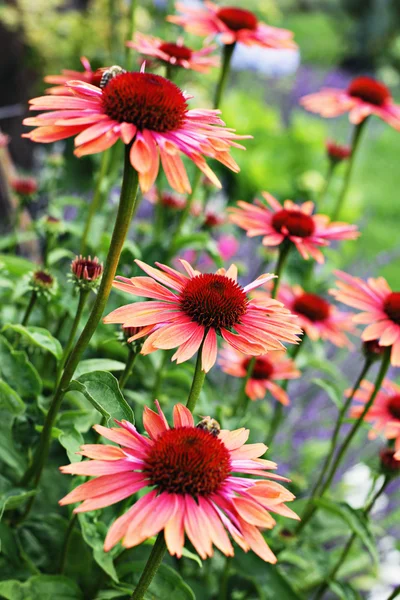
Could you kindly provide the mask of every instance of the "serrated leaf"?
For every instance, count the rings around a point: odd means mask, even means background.
[[[310,382],[321,388],[326,392],[328,396],[339,410],[344,406],[342,400],[343,394],[339,387],[332,382],[325,379],[315,378]]]
[[[19,415],[23,413],[26,409],[25,404],[18,394],[7,384],[4,380],[0,379],[0,410],[4,409],[11,413],[15,415]]]
[[[4,381],[17,392],[22,399],[35,397],[39,395],[42,387],[40,378],[35,368],[28,359],[24,351],[15,351],[4,336],[0,336],[0,375]]]
[[[104,540],[107,533],[107,526],[102,522],[97,520],[97,516],[86,513],[80,513],[78,517],[80,523],[82,535],[85,541],[93,550],[93,556],[96,562],[115,582],[119,582],[118,576],[114,566],[113,558],[110,552],[106,553],[103,548]]]
[[[379,560],[374,538],[370,530],[368,520],[362,510],[358,509],[354,509],[349,505],[345,503],[338,503],[325,498],[320,498],[315,500],[315,504],[342,519],[350,528],[353,533],[357,535],[368,550],[376,565]]]
[[[75,371],[74,376],[77,380],[81,375],[95,371],[123,371],[125,368],[125,363],[116,360],[110,359],[106,359],[99,358],[95,359],[87,359],[80,362],[77,367]]]
[[[80,391],[86,398],[102,415],[106,420],[107,424],[111,425],[115,419],[121,420],[125,419],[133,423],[134,419],[133,411],[123,396],[119,387],[117,379],[110,373],[106,371],[96,371],[84,374],[71,382],[67,390]]]
[[[19,334],[29,341],[29,343],[41,349],[41,350],[49,352],[54,355],[57,360],[61,358],[63,351],[60,342],[55,338],[51,334],[47,329],[34,326],[25,326],[18,324],[13,325],[5,325],[1,331],[11,330]]]
[[[16,580],[0,581],[0,596],[8,600],[83,600],[83,594],[75,582],[67,577],[52,575],[40,575],[29,578],[25,583]]]

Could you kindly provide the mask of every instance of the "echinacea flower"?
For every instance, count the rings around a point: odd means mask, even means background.
[[[300,377],[300,371],[297,369],[293,360],[285,357],[285,353],[278,351],[273,351],[266,355],[258,356],[256,358],[253,370],[246,384],[245,391],[246,395],[252,400],[263,399],[269,391],[276,400],[284,405],[289,405],[290,401],[287,392],[276,382],[279,381],[293,379]],[[219,364],[224,372],[235,377],[246,378],[251,357],[244,355],[228,345],[224,345],[219,360]]]
[[[259,301],[248,298],[248,292],[266,283],[273,275],[265,274],[243,288],[237,282],[237,268],[233,264],[228,270],[220,269],[215,273],[200,273],[184,260],[179,260],[187,274],[180,273],[168,266],[156,262],[158,270],[136,259],[137,264],[150,277],[118,277],[113,286],[133,295],[154,299],[149,302],[136,302],[116,309],[104,319],[104,323],[116,323],[128,326],[143,326],[142,332],[130,340],[148,335],[142,350],[143,355],[157,350],[178,348],[172,359],[180,363],[189,360],[201,347],[202,357],[202,370],[208,372],[215,362],[217,354],[217,334],[237,350],[252,356],[264,354],[270,350],[279,350],[283,348],[281,341],[296,343],[301,330],[293,321],[293,317],[282,304],[269,298]]]
[[[151,36],[140,33],[136,33],[135,40],[126,42],[126,46],[131,47],[141,54],[148,56],[153,57],[166,64],[203,73],[207,73],[211,68],[219,66],[219,58],[215,56],[209,56],[216,48],[216,46],[205,46],[199,50],[194,50],[184,45],[183,41],[180,37],[176,42],[167,42],[157,37]]]
[[[19,176],[11,179],[10,184],[11,188],[18,194],[21,196],[28,197],[34,195],[38,189],[38,185],[36,179],[32,177]]]
[[[228,534],[246,552],[250,549],[267,562],[275,563],[276,559],[259,529],[271,529],[276,524],[271,512],[294,519],[299,517],[284,504],[295,497],[280,484],[270,479],[287,480],[268,471],[276,468],[276,463],[260,458],[268,448],[262,443],[246,444],[250,432],[243,428],[234,431],[220,430],[217,423],[210,429],[208,417],[195,426],[192,414],[182,403],[175,405],[173,411],[174,425],[171,429],[157,401],[158,414],[145,407],[143,421],[148,437],[139,433],[129,421],[116,422],[120,427],[108,428],[98,425],[93,428],[105,438],[119,445],[88,444],[81,447],[81,454],[92,459],[62,467],[61,472],[75,475],[94,476],[95,478],[79,486],[59,502],[63,505],[84,501],[73,512],[78,513],[100,509],[128,498],[140,490],[148,489],[130,508],[110,526],[103,547],[107,552],[121,540],[124,547],[130,548],[163,531],[167,547],[171,555],[182,556],[186,534],[197,552],[204,559],[213,555],[213,545],[228,557],[235,554]],[[248,475],[255,475],[258,479],[251,479]]]
[[[350,158],[352,151],[350,146],[338,144],[338,143],[331,140],[328,140],[326,144],[326,150],[328,157],[332,163],[337,164],[349,158]]]
[[[369,439],[375,439],[380,432],[384,437],[390,440],[395,440],[395,456],[396,460],[400,460],[400,386],[385,378],[372,404],[364,418],[365,421],[372,423],[372,428],[369,434]],[[374,385],[367,380],[363,380],[359,388],[354,395],[354,400],[361,404],[353,407],[350,414],[352,418],[359,418],[362,413],[374,390]],[[348,390],[347,394],[352,393]]]
[[[89,61],[86,57],[81,57],[81,62],[84,68],[84,72],[64,69],[60,75],[50,75],[45,77],[44,81],[55,85],[55,87],[48,88],[46,91],[47,94],[56,95],[73,95],[70,89],[65,84],[69,81],[82,81],[99,87],[103,70],[100,69],[93,71]]]
[[[319,263],[324,263],[324,257],[319,248],[327,246],[334,240],[354,240],[360,236],[356,226],[341,222],[330,222],[329,216],[318,214],[313,214],[314,204],[309,201],[299,205],[295,204],[290,200],[286,200],[282,206],[271,194],[263,191],[262,195],[268,204],[256,199],[254,204],[238,201],[238,208],[234,207],[229,209],[231,222],[244,229],[249,237],[263,236],[262,245],[267,246],[278,246],[287,240],[294,244],[301,256],[305,259],[311,257]]]
[[[353,322],[358,324],[367,325],[361,336],[363,341],[376,340],[380,346],[386,347],[391,346],[391,364],[396,367],[400,366],[400,292],[393,292],[384,277],[370,278],[366,281],[337,270],[335,273],[340,280],[336,281],[337,289],[330,290],[331,294],[339,301],[351,307],[363,311],[353,317]]]
[[[36,142],[49,143],[75,136],[75,155],[79,157],[104,151],[113,145],[120,139],[130,147],[130,162],[139,174],[139,183],[143,192],[147,192],[153,185],[158,174],[160,157],[164,172],[171,187],[180,193],[190,193],[191,188],[181,154],[186,155],[218,188],[222,185],[206,162],[204,156],[214,158],[235,172],[239,171],[239,167],[229,153],[231,147],[244,148],[236,142],[247,136],[238,136],[230,129],[225,127],[218,110],[200,109],[188,109],[187,100],[191,98],[170,81],[158,75],[142,72],[124,72],[112,66],[102,88],[80,81],[68,81],[65,86],[74,94],[39,97],[31,100],[30,110],[51,111],[24,120],[24,124],[37,127],[24,136]]]
[[[72,261],[71,265],[71,269],[75,282],[79,284],[84,285],[96,283],[99,279],[103,271],[103,265],[99,262],[97,257],[91,258],[91,256],[87,257],[82,257],[81,254],[78,258],[78,256]]]
[[[351,348],[352,345],[345,332],[355,333],[355,329],[351,315],[338,309],[323,297],[319,295],[305,291],[298,285],[291,287],[282,283],[278,292],[278,299],[294,314],[298,315],[298,324],[312,341],[316,341],[320,339],[328,341],[339,347],[344,347]]]
[[[388,88],[383,84],[370,77],[362,76],[352,80],[347,89],[324,88],[318,92],[304,96],[299,102],[305,109],[326,118],[336,117],[348,112],[350,122],[355,125],[359,125],[367,116],[374,115],[380,118],[396,129],[400,131],[400,106],[395,104]]]
[[[298,48],[293,39],[293,33],[287,30],[273,27],[259,21],[254,13],[246,9],[230,6],[220,7],[213,3],[205,1],[203,7],[199,8],[176,2],[176,8],[181,14],[166,17],[168,21],[183,27],[186,31],[195,35],[211,38],[218,36],[223,44],[228,45],[238,42],[247,46],[259,45],[265,48],[282,49],[294,49]]]

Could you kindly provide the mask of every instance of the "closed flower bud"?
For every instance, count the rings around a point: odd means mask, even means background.
[[[382,472],[387,475],[396,476],[400,474],[400,461],[395,457],[396,453],[394,449],[389,448],[385,448],[380,451],[380,463]]]
[[[333,163],[338,163],[349,158],[351,155],[351,150],[350,146],[345,145],[341,145],[332,141],[328,140],[326,144],[326,151],[329,158]]]
[[[72,278],[75,283],[80,287],[94,288],[98,283],[98,281],[102,274],[103,270],[103,265],[98,260],[96,256],[92,260],[90,256],[88,258],[80,256],[74,259],[71,264]]]

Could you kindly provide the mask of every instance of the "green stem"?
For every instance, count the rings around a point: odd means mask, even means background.
[[[326,175],[324,184],[318,198],[317,205],[319,209],[325,198],[331,183],[335,169],[338,163],[330,159],[329,162],[328,170]]]
[[[87,248],[87,241],[89,236],[92,223],[94,217],[99,211],[103,189],[103,182],[109,166],[110,160],[110,151],[105,151],[102,155],[100,169],[97,177],[95,189],[93,197],[89,207],[87,218],[81,240],[80,254],[85,255]]]
[[[193,412],[201,391],[205,378],[205,373],[202,369],[202,351],[204,342],[204,338],[203,341],[198,351],[195,369],[194,375],[186,406],[192,412]]]
[[[70,519],[68,525],[65,536],[62,549],[61,555],[59,572],[61,575],[64,574],[66,562],[74,528],[77,521],[78,516],[77,514],[73,514]]]
[[[214,99],[214,108],[219,108],[221,101],[226,85],[230,68],[231,60],[235,49],[236,43],[232,43],[234,44],[224,45],[223,50],[222,65],[219,78],[216,89]]]
[[[57,381],[58,381],[65,363],[67,360],[70,353],[81,318],[90,290],[83,288],[81,288],[79,296],[79,300],[77,308],[75,317],[73,321],[68,339],[64,349],[62,357],[58,366],[57,377]]]
[[[23,317],[21,323],[24,326],[26,326],[29,318],[37,299],[37,291],[33,290],[31,295],[30,300],[27,306]]]
[[[119,379],[119,386],[121,390],[124,388],[131,374],[134,364],[139,353],[135,352],[130,349],[129,348],[129,352],[125,367],[125,368]]]
[[[225,559],[225,563],[221,578],[219,597],[219,600],[228,600],[228,585],[229,575],[230,571],[231,557],[227,556]]]
[[[162,561],[166,551],[166,545],[163,530],[158,535],[155,543],[153,547],[137,586],[136,586],[135,590],[129,600],[142,600],[156,573]]]
[[[249,397],[246,393],[246,387],[249,380],[254,370],[256,363],[256,357],[252,357],[249,362],[247,369],[246,374],[241,383],[234,411],[235,416],[237,413],[245,414],[248,406],[249,401]]]
[[[273,273],[277,276],[274,280],[271,296],[274,300],[276,298],[278,291],[281,279],[282,272],[291,247],[291,243],[286,239],[280,247],[276,266]]]
[[[270,427],[266,439],[266,445],[269,446],[271,445],[275,437],[278,430],[284,414],[283,408],[284,408],[282,403],[278,401],[275,401],[274,411],[272,417]],[[295,360],[301,349],[304,343],[306,335],[304,333],[299,343],[295,346],[293,351],[291,355],[292,360]],[[289,380],[285,380],[281,386],[284,391],[288,390]]]
[[[387,600],[393,600],[399,596],[400,596],[400,585],[398,585],[393,591],[390,595]]]
[[[381,366],[377,375],[373,391],[370,397],[358,419],[356,420],[339,449],[329,472],[326,480],[316,497],[322,497],[328,489],[333,480],[337,470],[341,463],[354,437],[362,425],[365,417],[371,407],[380,388],[390,364],[390,359],[391,347],[389,346],[385,351],[382,360]],[[318,509],[318,507],[314,506],[307,516],[302,520],[306,522],[302,525],[302,529],[307,522],[308,522]]]
[[[354,164],[357,149],[358,149],[361,137],[361,134],[367,122],[368,118],[366,118],[360,123],[354,127],[351,145],[351,154],[348,161],[347,168],[344,179],[341,191],[338,197],[331,217],[332,221],[336,221],[339,217],[347,194],[350,182]]]
[[[98,292],[87,323],[73,349],[68,360],[47,414],[36,454],[31,467],[27,471],[22,480],[22,486],[27,485],[33,478],[33,487],[37,488],[49,451],[52,428],[55,422],[64,395],[72,378],[76,368],[95,331],[104,311],[112,286],[122,249],[128,232],[135,206],[138,186],[138,174],[131,166],[129,158],[130,146],[126,146],[125,151],[124,173],[119,206],[108,254],[105,264],[103,275]],[[27,508],[23,516],[27,516],[33,501],[29,500]]]
[[[174,68],[170,63],[166,63],[165,68],[165,77],[170,80],[172,81],[173,80]]]
[[[371,360],[367,358],[350,394],[343,405],[338,415],[327,455],[321,469],[320,474],[311,492],[311,494],[304,511],[304,515],[297,528],[296,533],[299,533],[304,527],[310,518],[309,513],[313,511],[315,498],[322,484],[324,477],[331,465],[334,455],[340,431],[342,427],[343,421],[347,413],[355,394],[364,378],[367,374],[372,364]]]
[[[135,31],[135,20],[136,4],[137,0],[131,0],[129,14],[129,18],[127,40],[133,40]],[[125,68],[129,71],[131,68],[132,63],[131,56],[132,54],[129,47],[125,45],[125,63],[126,67]]]
[[[348,540],[338,560],[331,571],[329,573],[326,579],[317,591],[314,600],[321,600],[329,586],[330,583],[333,582],[339,570],[345,561],[352,546],[357,537],[357,533],[353,533],[351,537]],[[385,477],[383,483],[377,491],[366,504],[363,510],[364,515],[367,517],[374,505],[377,499],[379,498],[386,488],[390,480],[390,477]]]

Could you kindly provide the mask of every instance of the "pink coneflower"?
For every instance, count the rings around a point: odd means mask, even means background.
[[[126,42],[127,46],[133,48],[141,54],[155,58],[164,63],[179,67],[196,71],[203,73],[207,73],[211,68],[219,66],[219,58],[215,56],[208,56],[216,49],[216,45],[210,46],[206,46],[199,50],[194,50],[184,45],[183,41],[180,37],[176,42],[167,42],[157,37],[137,33],[135,36],[135,41],[130,41]]]
[[[81,505],[74,509],[75,513],[96,510],[123,500],[146,488],[147,492],[124,514],[113,523],[106,536],[104,548],[107,552],[120,541],[127,548],[133,547],[163,530],[169,553],[181,558],[186,534],[200,556],[204,559],[213,555],[213,545],[229,557],[234,553],[227,531],[244,551],[252,550],[265,561],[275,563],[276,559],[260,532],[260,528],[269,530],[276,524],[270,512],[296,519],[297,515],[284,504],[294,499],[294,495],[272,479],[288,480],[265,471],[276,468],[276,463],[259,458],[268,449],[261,443],[245,445],[250,432],[243,428],[235,431],[219,430],[218,426],[208,429],[209,418],[204,419],[196,428],[191,412],[181,404],[175,405],[173,412],[174,427],[170,428],[157,401],[158,414],[144,407],[143,425],[149,437],[139,434],[134,426],[127,421],[117,422],[120,427],[108,428],[98,425],[93,428],[107,439],[120,445],[89,444],[81,447],[81,454],[94,460],[73,463],[61,468],[62,472],[76,475],[95,476],[94,479],[79,486],[60,501],[61,505],[84,501]],[[248,475],[257,475],[257,480],[251,479]]]
[[[284,405],[289,405],[290,401],[287,393],[275,381],[294,379],[300,377],[300,372],[296,367],[294,361],[285,357],[285,353],[275,351],[262,356],[257,357],[252,373],[246,384],[245,391],[246,395],[252,400],[263,399],[269,391],[273,397]],[[224,372],[235,377],[245,378],[247,374],[249,365],[251,358],[239,352],[228,345],[224,345],[219,361],[220,366]]]
[[[32,177],[26,177],[20,176],[11,179],[10,184],[11,188],[18,194],[22,196],[31,196],[35,194],[38,189],[38,185],[36,179]]]
[[[188,156],[202,172],[213,181],[216,186],[221,187],[220,182],[207,164],[204,157],[214,158],[235,172],[239,171],[239,167],[229,153],[231,147],[244,148],[236,142],[246,136],[238,136],[230,129],[225,127],[216,110],[200,109],[189,110],[187,103],[189,96],[185,94],[172,82],[158,75],[141,72],[117,72],[117,67],[112,67],[109,71],[111,78],[106,78],[103,89],[81,81],[69,81],[66,85],[74,96],[46,96],[30,100],[31,110],[49,110],[37,117],[25,119],[24,124],[38,127],[24,136],[36,142],[48,143],[75,136],[75,153],[78,157],[104,151],[121,139],[124,144],[130,145],[130,162],[139,174],[139,181],[142,191],[146,192],[152,187],[158,174],[160,157],[167,180],[172,188],[181,193],[190,193],[191,187],[180,154]]]
[[[373,427],[369,434],[370,439],[375,439],[378,433],[382,433],[384,437],[391,440],[395,439],[396,460],[400,460],[400,386],[389,380],[385,379],[375,398],[373,403],[364,418],[366,422],[371,422]],[[354,396],[355,400],[362,404],[351,409],[351,418],[359,418],[371,396],[375,386],[367,380],[363,380],[360,385]],[[351,393],[348,390],[347,394]]]
[[[339,301],[353,308],[360,309],[361,313],[353,317],[353,322],[367,326],[362,335],[362,341],[376,340],[380,346],[391,347],[391,365],[400,367],[400,292],[393,292],[384,278],[370,278],[365,282],[360,278],[349,275],[341,271],[336,271],[335,273],[342,281],[336,281],[337,289],[333,289],[329,292]]]
[[[348,159],[351,155],[352,151],[350,146],[346,145],[342,145],[335,142],[329,139],[326,144],[326,150],[328,157],[332,162],[336,164],[344,160]]]
[[[73,275],[77,281],[94,282],[98,280],[101,275],[103,271],[103,265],[99,262],[97,257],[91,258],[91,256],[87,257],[82,257],[81,254],[78,258],[78,256],[72,261],[71,266],[71,270]]]
[[[85,57],[81,57],[81,62],[84,68],[83,72],[72,70],[63,70],[60,75],[50,75],[45,77],[44,80],[47,83],[55,84],[55,87],[49,88],[46,91],[47,94],[58,95],[72,95],[70,88],[65,85],[67,83],[72,80],[85,82],[93,85],[99,88],[103,70],[99,69],[95,71],[92,70],[89,60]]]
[[[262,194],[268,205],[257,199],[254,204],[241,201],[237,203],[239,207],[229,209],[231,222],[244,229],[249,237],[264,236],[262,242],[264,246],[278,246],[287,240],[293,243],[303,258],[307,260],[310,256],[319,263],[324,263],[324,256],[318,247],[324,247],[329,245],[331,241],[356,239],[360,235],[356,226],[340,222],[330,222],[329,216],[312,214],[315,206],[312,202],[306,202],[298,206],[290,200],[286,200],[282,206],[271,194],[264,192]]]
[[[300,101],[306,110],[319,114],[323,117],[328,118],[336,117],[348,112],[351,124],[358,125],[367,117],[371,115],[376,115],[396,129],[400,130],[400,106],[395,104],[389,90],[386,86],[370,77],[363,76],[353,79],[347,89],[325,88],[318,92],[304,96]]]
[[[163,264],[156,263],[160,271],[136,259],[138,266],[151,277],[118,277],[114,284],[116,288],[135,295],[155,299],[150,302],[138,302],[118,308],[103,320],[107,323],[121,323],[127,326],[144,326],[140,337],[148,335],[142,350],[143,355],[157,350],[178,348],[172,359],[179,363],[189,360],[202,346],[202,370],[208,372],[215,362],[217,354],[217,334],[236,349],[251,356],[264,354],[270,350],[279,350],[283,348],[281,341],[296,343],[301,330],[293,321],[293,317],[282,304],[269,298],[259,301],[248,298],[248,292],[262,285],[274,277],[267,273],[243,288],[237,282],[237,268],[233,264],[227,271],[220,269],[215,273],[202,274],[185,261],[179,260],[188,274],[183,274]]]
[[[347,313],[339,310],[322,296],[312,293],[306,292],[298,285],[291,287],[282,283],[278,292],[278,298],[290,311],[298,316],[298,323],[312,341],[316,341],[320,339],[327,340],[339,347],[347,347],[351,349],[352,345],[345,332],[355,332],[355,328],[351,316]]]
[[[230,6],[220,7],[210,2],[204,2],[203,8],[192,7],[177,1],[176,8],[182,14],[178,16],[168,16],[167,20],[183,27],[186,31],[195,35],[211,38],[218,36],[223,44],[228,45],[238,42],[247,46],[258,45],[265,48],[284,49],[294,49],[298,47],[293,40],[293,32],[270,26],[259,21],[254,13],[245,9]]]

